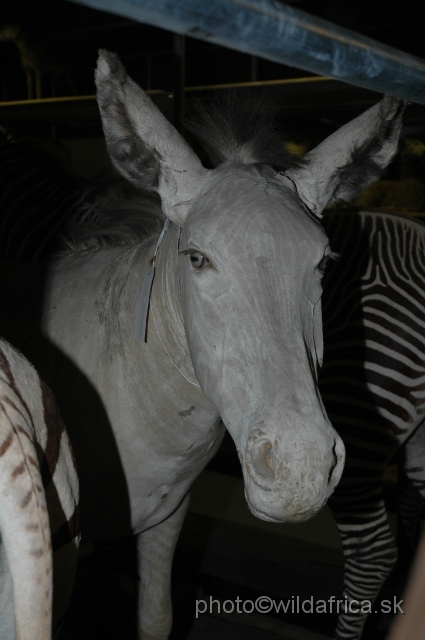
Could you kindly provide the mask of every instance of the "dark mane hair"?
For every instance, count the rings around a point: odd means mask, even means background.
[[[282,110],[277,101],[263,94],[253,95],[233,90],[223,94],[206,107],[198,102],[195,115],[186,126],[208,153],[213,167],[226,161],[241,165],[258,164],[270,165],[277,170],[285,170],[297,164],[297,159],[286,148],[285,128],[282,122]],[[65,250],[72,251],[133,244],[159,232],[164,221],[159,199],[155,194],[142,192],[123,182],[111,186],[89,202],[85,202],[62,236]]]
[[[285,170],[297,164],[297,159],[287,149],[288,136],[281,105],[279,100],[263,92],[256,94],[246,91],[233,89],[220,93],[207,107],[197,101],[195,115],[187,124],[187,128],[201,144],[207,153],[214,167],[226,161],[243,165],[257,163],[269,165],[279,170]]]
[[[123,246],[137,243],[159,232],[163,226],[165,218],[161,208],[160,198],[156,193],[141,192],[127,182],[116,180],[111,184],[99,189],[93,199],[90,189],[79,210],[72,218],[62,235],[62,245],[66,253],[90,249],[97,249],[110,246]]]

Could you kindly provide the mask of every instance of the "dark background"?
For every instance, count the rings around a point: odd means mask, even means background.
[[[171,119],[172,115],[171,93],[173,89],[173,33],[62,0],[4,0],[0,6],[0,28],[6,24],[19,23],[31,44],[41,54],[47,69],[52,62],[63,69],[63,78],[72,77],[73,91],[65,81],[55,93],[85,96],[94,94],[93,72],[99,47],[118,52],[130,74],[146,90],[155,90],[154,98]],[[412,0],[401,3],[360,0],[292,0],[289,4],[419,57],[425,59],[424,14],[422,3]],[[288,114],[288,122],[294,132],[303,129],[304,136],[323,137],[379,98],[378,94],[335,81],[317,83],[285,84],[268,88],[280,94]],[[235,83],[263,82],[313,76],[308,72],[260,59],[207,42],[186,37],[185,87],[192,88]],[[101,135],[96,107],[93,102],[88,100],[71,104],[52,104],[47,108],[33,105],[30,109],[1,107],[0,118],[29,127],[31,133],[50,134],[49,125],[55,124],[54,135],[60,138],[91,137]],[[2,41],[0,45],[0,101],[24,100],[26,96],[26,83],[17,48],[13,43]],[[423,127],[425,110],[422,106],[411,105],[406,116],[406,126]],[[208,100],[210,91],[186,90],[186,111],[195,96]],[[43,78],[43,97],[52,96],[52,80],[47,72]]]

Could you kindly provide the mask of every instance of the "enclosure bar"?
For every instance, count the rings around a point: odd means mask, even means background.
[[[250,89],[270,87],[276,87],[288,85],[305,84],[314,84],[324,82],[335,81],[335,79],[328,76],[309,76],[307,77],[289,78],[281,79],[257,81],[227,83],[210,85],[191,86],[185,87],[185,92],[197,92],[214,91],[223,89],[225,90],[233,88],[245,88]]]
[[[244,88],[275,87],[283,85],[306,84],[334,80],[332,77],[313,76],[311,77],[304,77],[262,81],[233,83],[184,87],[184,93],[197,92],[201,92],[235,88]],[[61,103],[83,101],[96,101],[96,94],[72,96],[17,100],[0,102],[0,108],[5,107],[17,106],[40,105],[51,103]],[[150,89],[145,92],[151,96],[164,96],[173,97],[173,93],[162,89]]]
[[[425,61],[361,35],[274,0],[70,0],[95,8],[124,16],[151,25],[241,51],[245,53],[306,70],[321,75],[326,75],[368,89],[397,96],[425,105]]]

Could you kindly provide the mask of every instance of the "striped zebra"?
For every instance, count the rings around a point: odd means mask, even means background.
[[[53,153],[43,150],[42,141],[31,141],[11,132],[7,128],[0,126],[0,262],[35,262],[44,260],[61,247],[60,234],[72,215],[78,210],[82,202],[90,201],[90,193],[96,191],[95,185],[66,171],[59,160]]]
[[[45,140],[27,139],[0,125],[0,263],[25,263],[40,264],[47,261],[57,252],[64,249],[69,224],[77,219],[85,221],[87,238],[95,234],[96,218],[102,208],[103,220],[107,222],[103,209],[106,205],[112,211],[115,204],[122,209],[124,199],[134,214],[134,222],[128,214],[122,231],[124,236],[127,227],[139,226],[140,211],[152,205],[149,196],[141,197],[137,191],[119,177],[105,177],[98,180],[81,178],[63,168],[60,146],[53,152],[54,147]],[[47,143],[49,151],[43,150]]]
[[[339,261],[329,270],[324,280],[323,309],[325,354],[320,379],[320,389],[330,420],[343,439],[347,452],[345,469],[341,480],[329,502],[338,526],[345,560],[343,600],[374,600],[381,586],[396,562],[397,548],[390,531],[383,495],[383,472],[398,450],[403,453],[401,503],[402,507],[399,519],[399,534],[404,552],[403,562],[407,563],[417,541],[419,517],[425,492],[425,227],[412,219],[381,213],[338,213],[325,214],[324,225],[333,250],[341,254]],[[355,640],[360,637],[367,613],[353,611],[361,607],[354,604],[341,608],[335,638]],[[363,612],[369,608],[364,602]]]
[[[52,394],[26,359],[7,342],[0,340],[0,636],[1,640],[51,640],[53,627],[53,637],[57,637],[70,599],[78,555],[79,538],[78,515],[78,481],[70,444]],[[54,581],[53,624],[52,626],[52,588]]]

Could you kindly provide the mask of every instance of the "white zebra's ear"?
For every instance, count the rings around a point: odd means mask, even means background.
[[[406,104],[404,100],[385,95],[380,102],[352,121],[342,127],[326,139],[314,149],[304,156],[301,166],[287,171],[285,175],[295,183],[299,197],[310,210],[320,217],[323,210],[327,205],[335,202],[352,200],[377,179],[382,171],[391,161],[398,149],[398,142],[402,124],[402,115]]]
[[[200,185],[207,171],[195,153],[139,86],[128,76],[117,55],[103,50],[99,54],[95,77],[97,88],[97,100],[99,105],[108,151],[114,165],[120,173],[137,187],[157,191],[160,195],[164,212],[172,221],[180,225],[184,224],[188,207],[183,204],[198,196]]]

